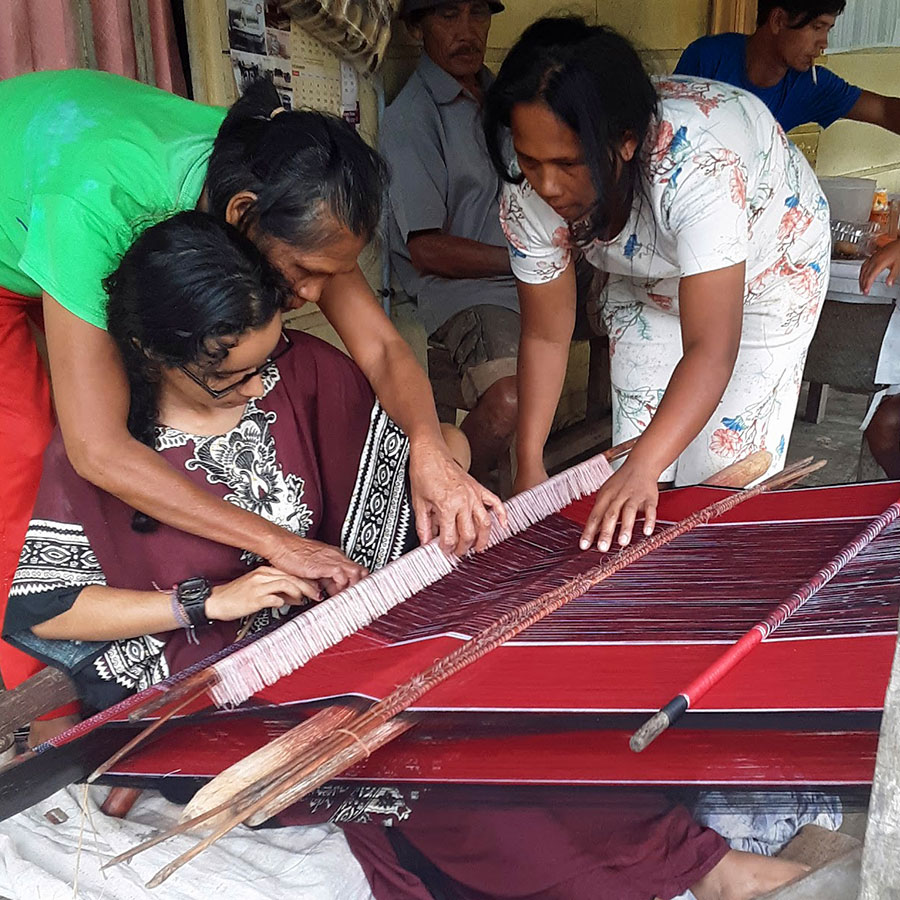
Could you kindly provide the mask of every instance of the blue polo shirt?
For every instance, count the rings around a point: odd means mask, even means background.
[[[675,69],[675,74],[712,79],[728,83],[753,94],[763,101],[786,132],[807,122],[815,122],[824,128],[846,116],[859,98],[862,89],[847,82],[825,68],[817,68],[817,83],[814,83],[811,71],[802,72],[790,68],[781,81],[770,87],[759,87],[748,80],[746,73],[746,50],[747,36],[735,32],[699,38],[685,49]]]

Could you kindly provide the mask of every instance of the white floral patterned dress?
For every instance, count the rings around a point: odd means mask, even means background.
[[[746,262],[743,324],[739,354],[723,398],[707,424],[660,480],[696,484],[752,450],[767,449],[773,454],[772,472],[783,468],[807,350],[815,329],[827,286],[830,250],[829,211],[812,170],[759,99],[722,83],[675,77],[657,82],[662,106],[643,150],[645,185],[620,236],[610,242],[596,241],[583,249],[589,262],[609,274],[603,313],[610,337],[614,443],[642,434],[655,412],[682,353],[678,300],[679,278]],[[504,186],[500,219],[509,242],[513,273],[524,283],[543,283],[557,278],[571,261],[569,230],[564,220],[525,183]]]

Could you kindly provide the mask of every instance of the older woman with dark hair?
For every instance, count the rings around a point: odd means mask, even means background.
[[[128,432],[129,392],[119,353],[108,333],[102,282],[143,227],[181,210],[202,209],[242,230],[280,271],[290,287],[283,296],[286,309],[317,302],[378,396],[411,438],[411,491],[420,538],[427,541],[438,530],[446,548],[462,552],[487,540],[490,505],[503,515],[499,500],[459,469],[443,441],[427,377],[374,298],[356,259],[377,228],[387,171],[379,156],[342,119],[310,110],[285,111],[271,82],[256,82],[229,111],[207,107],[107,73],[76,71],[34,73],[0,83],[0,106],[15,125],[0,148],[0,369],[3,383],[0,422],[0,612],[9,589],[39,481],[42,455],[53,426],[48,382],[28,321],[42,311],[54,384],[54,404],[68,456],[78,474],[148,515],[192,534],[248,549],[295,576],[339,587],[359,579],[364,571],[336,550],[313,546],[297,533],[223,501],[164,462]],[[0,642],[0,665],[6,687],[13,687],[34,671],[34,663]]]
[[[757,98],[717,82],[673,78],[653,83],[630,43],[607,27],[591,27],[578,18],[544,19],[529,27],[507,56],[485,104],[488,148],[506,184],[500,210],[520,295],[522,334],[519,361],[518,489],[545,479],[541,456],[561,387],[575,307],[573,252],[579,248],[590,263],[608,274],[604,316],[610,337],[614,443],[640,436],[633,452],[600,492],[581,539],[585,549],[595,540],[606,551],[620,518],[619,544],[629,543],[637,514],[644,513],[646,534],[654,528],[658,482],[698,483],[750,451],[765,449],[773,454],[773,472],[784,464],[807,348],[814,332],[826,288],[830,245],[827,206],[810,167]],[[505,136],[511,131],[513,165]]]

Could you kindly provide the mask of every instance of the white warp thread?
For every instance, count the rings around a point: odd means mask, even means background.
[[[413,550],[357,583],[291,620],[247,647],[230,655],[213,666],[219,680],[209,693],[218,707],[237,706],[263,688],[272,684],[454,570],[462,562],[458,556],[445,554],[435,540]],[[562,509],[574,501],[597,490],[613,472],[605,456],[597,455],[514,497],[506,503],[508,527],[503,529],[494,519],[488,545],[492,547]]]

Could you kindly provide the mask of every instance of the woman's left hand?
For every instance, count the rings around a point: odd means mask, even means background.
[[[651,535],[655,527],[658,496],[658,472],[652,471],[629,459],[605,483],[598,493],[593,509],[583,530],[580,542],[581,549],[586,550],[596,541],[598,549],[605,552],[611,546],[617,522],[620,523],[618,541],[619,545],[624,547],[630,543],[636,518],[640,512],[644,514],[644,535]]]
[[[492,510],[502,525],[506,525],[506,512],[499,498],[462,470],[452,457],[443,441],[430,441],[410,444],[410,482],[418,535],[422,544],[427,543],[437,534],[445,552],[461,556],[470,549],[481,550],[486,546],[490,531],[491,521],[488,510]]]

